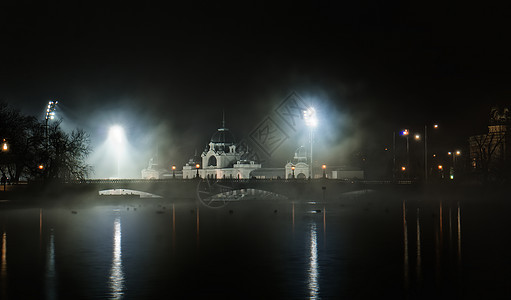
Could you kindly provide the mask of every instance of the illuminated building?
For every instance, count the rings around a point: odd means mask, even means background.
[[[308,178],[310,173],[310,168],[308,163],[307,165],[307,152],[303,146],[297,149],[294,156],[293,160],[285,165],[285,178],[288,179],[294,178],[299,179],[304,179]],[[294,171],[293,169],[294,166]],[[294,177],[293,175],[294,172]]]
[[[471,167],[473,171],[478,172],[482,175],[484,179],[495,179],[503,175],[503,173],[509,172],[511,157],[511,140],[509,136],[511,129],[511,115],[508,108],[500,109],[493,107],[490,113],[490,120],[488,128],[488,133],[469,137],[469,151]]]
[[[261,164],[244,159],[245,152],[237,149],[235,138],[226,126],[224,121],[222,127],[217,130],[211,138],[207,146],[201,155],[201,161],[199,169],[196,167],[197,161],[189,161],[183,168],[182,174],[184,179],[191,179],[196,177],[198,173],[201,178],[224,179],[247,179],[251,178],[251,172],[261,168]]]

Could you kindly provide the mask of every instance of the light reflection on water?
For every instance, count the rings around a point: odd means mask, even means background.
[[[504,249],[487,247],[478,241],[495,242],[509,223],[508,219],[489,217],[485,220],[499,221],[502,226],[491,228],[479,219],[489,216],[465,202],[434,198],[421,202],[413,198],[369,199],[360,198],[321,203],[321,211],[311,214],[311,204],[299,201],[232,203],[224,209],[209,209],[194,202],[163,202],[104,205],[69,208],[49,208],[44,210],[44,219],[40,208],[0,210],[1,245],[0,298],[19,299],[24,292],[33,299],[38,297],[68,299],[81,294],[86,299],[107,298],[154,299],[174,297],[179,299],[216,297],[244,299],[249,291],[254,298],[297,299],[342,298],[355,299],[384,297],[398,299],[425,293],[424,299],[451,298],[458,288],[461,292],[482,291],[474,282],[485,278],[484,272],[475,274],[473,265],[486,272],[498,264],[498,255],[486,255],[490,252],[504,254]],[[502,267],[499,283],[511,279]],[[36,292],[25,292],[27,281]],[[461,268],[461,249],[463,245],[463,266]],[[504,210],[487,210],[497,214]],[[463,213],[463,244],[461,237]],[[36,247],[42,239],[42,248]]]
[[[309,225],[310,229],[309,235],[310,239],[309,242],[310,250],[309,257],[308,280],[308,286],[310,299],[318,299],[320,289],[319,282],[318,254],[317,235],[317,227],[315,222],[311,222]]]
[[[55,230],[51,229],[50,234],[50,239],[48,244],[46,264],[45,282],[46,292],[47,299],[56,299],[56,278],[55,255],[55,248],[54,231]]]
[[[7,286],[7,235],[4,231],[2,235],[1,254],[0,276],[0,287],[2,291],[2,298],[7,298],[6,294]]]
[[[113,256],[110,273],[109,281],[109,285],[111,293],[111,299],[121,299],[124,294],[124,275],[122,261],[121,235],[121,219],[119,215],[117,215],[114,222],[114,227],[113,250]]]

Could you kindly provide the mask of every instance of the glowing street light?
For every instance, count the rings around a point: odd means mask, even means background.
[[[295,177],[295,166],[293,166],[295,165],[291,166],[292,174],[292,179],[296,178]]]
[[[174,165],[172,165],[173,178],[175,178],[175,174],[176,166]]]
[[[4,152],[8,151],[8,147],[9,148],[7,143],[5,138],[4,140],[3,138],[2,151]]]
[[[401,135],[405,137],[406,137],[406,151],[407,155],[406,164],[408,167],[410,164],[409,146],[409,130],[407,129],[405,129],[401,131]]]
[[[196,166],[196,178],[200,178],[199,172],[200,164],[197,163]]]
[[[322,166],[323,174],[323,178],[326,178],[326,166],[327,168],[326,164],[323,164]]]
[[[452,162],[451,179],[454,179],[454,175],[456,166],[456,157],[461,155],[461,151],[459,150],[457,150],[453,152],[449,151],[448,154],[450,156],[452,156]]]
[[[310,148],[310,178],[314,178],[313,175],[313,150],[314,130],[318,124],[317,115],[316,111],[314,107],[310,107],[303,111],[303,115],[305,122],[306,126],[309,127]]]

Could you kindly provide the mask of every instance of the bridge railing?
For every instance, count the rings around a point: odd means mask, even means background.
[[[267,182],[290,183],[294,183],[301,182],[305,183],[310,182],[320,182],[324,181],[331,182],[347,183],[356,184],[354,183],[363,184],[372,184],[376,185],[383,184],[394,184],[407,185],[415,183],[415,181],[409,180],[398,180],[400,181],[382,180],[378,181],[372,180],[357,180],[335,179],[326,179],[322,178],[314,179],[254,179],[199,179],[202,180],[206,180],[222,182],[244,183],[257,182]],[[95,179],[75,180],[63,182],[61,183],[76,184],[98,184],[121,183],[131,184],[136,183],[161,183],[184,182],[198,181],[198,178],[192,179],[170,178],[172,179]]]

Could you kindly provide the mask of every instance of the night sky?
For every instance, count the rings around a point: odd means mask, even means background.
[[[134,163],[144,165],[157,148],[162,161],[180,166],[197,150],[201,151],[221,123],[224,110],[227,125],[238,139],[243,139],[292,92],[296,91],[306,103],[316,107],[320,116],[319,148],[333,150],[320,152],[330,164],[342,164],[341,154],[361,149],[377,149],[391,140],[392,131],[407,127],[421,129],[426,123],[440,122],[448,147],[462,147],[469,135],[485,132],[490,108],[494,105],[509,105],[510,59],[509,29],[510,10],[493,4],[468,5],[466,1],[443,2],[421,1],[282,1],[277,4],[272,1],[191,1],[163,6],[155,1],[140,1],[134,4],[126,1],[53,1],[11,1],[0,3],[0,98],[27,113],[42,119],[47,100],[58,100],[63,126],[70,129],[80,127],[90,132],[93,146],[98,147],[106,137],[109,126],[117,123],[124,126],[131,145],[139,151]],[[300,144],[289,141],[289,150]],[[281,154],[284,159],[293,157],[287,152]]]

